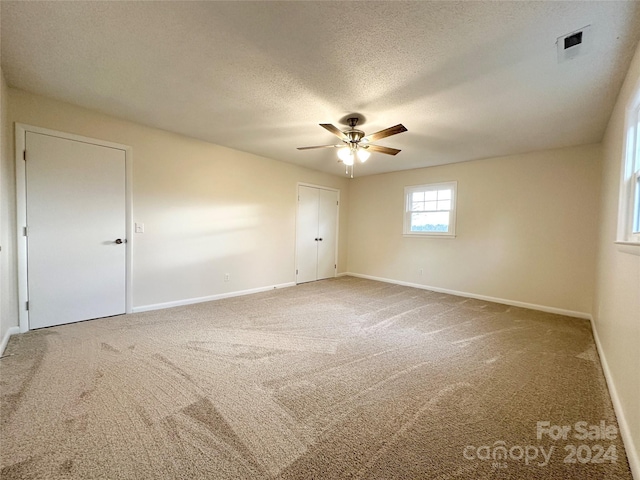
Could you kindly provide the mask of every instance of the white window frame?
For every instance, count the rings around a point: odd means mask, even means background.
[[[634,99],[627,110],[625,122],[625,142],[623,154],[620,195],[617,243],[640,246],[640,123],[640,88],[638,88]]]
[[[448,182],[434,183],[421,185],[407,186],[404,189],[404,208],[403,235],[409,237],[455,238],[456,236],[456,215],[457,193],[457,181],[450,181]],[[451,208],[449,211],[449,232],[419,232],[411,231],[411,197],[414,192],[422,192],[447,189],[451,189],[452,193],[451,204]]]

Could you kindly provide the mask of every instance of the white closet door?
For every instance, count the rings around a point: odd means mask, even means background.
[[[126,252],[124,243],[126,231],[125,182],[125,154],[123,150],[27,131],[26,138],[27,248],[29,304],[29,320],[31,329],[126,313]]]
[[[319,212],[318,235],[318,247],[317,279],[322,279],[334,277],[335,273],[337,234],[336,235],[337,223],[338,193],[334,191],[319,189],[318,208]]]
[[[297,242],[296,254],[297,258],[297,283],[303,283],[316,280],[317,276],[318,252],[318,206],[319,190],[315,188],[300,186],[298,190],[298,207],[296,232]]]
[[[335,275],[337,236],[338,192],[319,188],[304,186],[299,186],[298,193],[298,207],[296,232],[297,242],[296,255],[297,283],[303,283],[336,276]]]

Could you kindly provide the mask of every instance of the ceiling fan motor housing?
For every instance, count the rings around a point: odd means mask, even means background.
[[[344,133],[349,143],[355,143],[355,144],[359,143],[362,138],[363,138],[365,134],[363,131],[355,129],[351,129],[344,132]]]

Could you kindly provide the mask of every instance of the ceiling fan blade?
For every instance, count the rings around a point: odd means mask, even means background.
[[[343,140],[345,139],[343,132],[338,129],[338,128],[331,124],[320,124],[320,126],[324,128],[330,132]]]
[[[315,146],[301,147],[297,147],[298,150],[321,149],[319,148],[338,148],[344,146],[342,145],[323,145],[319,146]]]
[[[401,150],[393,148],[375,145],[370,144],[364,147],[368,150],[377,152],[390,155],[395,155],[401,151]]]
[[[394,135],[405,132],[408,130],[401,124],[396,125],[364,137],[362,140],[366,142],[370,141],[374,141]]]

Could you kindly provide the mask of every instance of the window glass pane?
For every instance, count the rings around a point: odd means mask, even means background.
[[[425,202],[424,210],[429,211],[433,211],[437,210],[437,201],[427,201],[429,202]]]
[[[447,211],[451,209],[451,200],[441,200],[439,201],[438,202],[438,210],[447,210]]]
[[[425,196],[425,200],[436,200],[437,198],[437,190],[429,190],[424,192]]]
[[[424,202],[413,202],[412,205],[411,210],[414,211],[420,211],[424,209]]]
[[[640,175],[636,176],[635,195],[633,225],[633,233],[635,234],[640,233]]]
[[[640,108],[638,111],[638,122],[636,126],[636,137],[635,141],[636,145],[635,158],[635,165],[632,165],[633,172],[637,172],[640,171]]]
[[[415,202],[419,202],[424,201],[425,197],[424,199],[425,192],[414,192],[412,195],[412,201]]]
[[[427,213],[411,213],[411,226],[410,228],[412,232],[440,232],[445,233],[449,232],[449,212],[429,212]]]
[[[449,189],[445,189],[447,190],[439,190],[438,193],[438,199],[440,200],[447,199],[451,199],[451,190]]]

